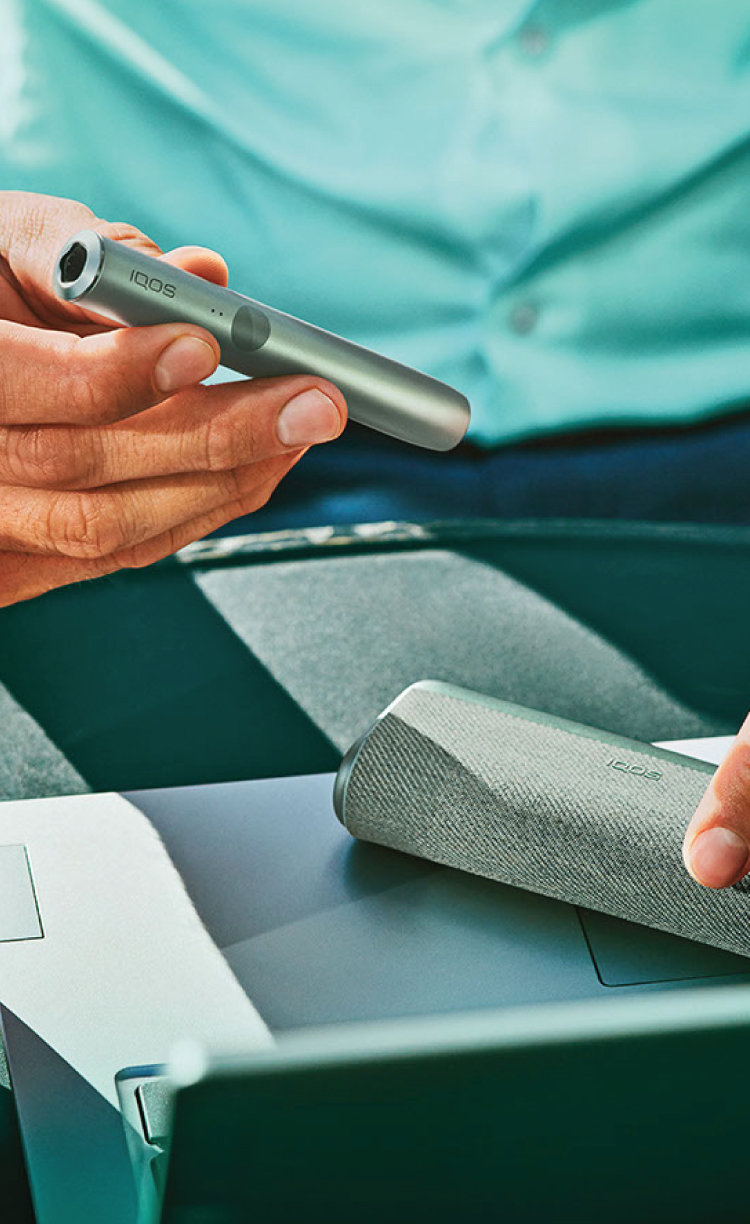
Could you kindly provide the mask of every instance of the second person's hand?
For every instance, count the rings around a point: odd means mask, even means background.
[[[712,779],[687,829],[683,850],[685,863],[690,873],[699,883],[712,888],[724,888],[739,881],[750,870],[750,716],[748,716],[730,750]]]

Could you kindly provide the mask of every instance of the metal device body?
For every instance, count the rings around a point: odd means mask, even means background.
[[[509,884],[750,957],[750,877],[723,891],[703,888],[687,874],[680,852],[686,827],[714,772],[713,766],[664,750],[438,682],[422,681],[405,690],[346,755],[337,778],[333,803],[340,820],[354,836]]]
[[[411,444],[439,451],[453,449],[463,438],[469,423],[470,408],[465,396],[444,383],[333,334],[90,231],[81,231],[67,242],[56,262],[53,281],[56,295],[130,327],[177,321],[191,323],[209,330],[220,344],[222,365],[250,377],[313,373],[334,383],[345,396],[352,420]]]

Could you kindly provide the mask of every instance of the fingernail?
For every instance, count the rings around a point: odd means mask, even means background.
[[[182,336],[171,342],[161,354],[156,364],[154,377],[158,389],[164,392],[171,392],[197,383],[212,374],[218,363],[214,351],[208,343],[197,336]]]
[[[340,433],[341,421],[339,412],[332,400],[320,390],[310,389],[297,395],[284,406],[278,419],[277,426],[278,437],[284,446],[302,446],[331,440]]]
[[[690,870],[699,883],[709,887],[718,888],[724,887],[733,882],[740,876],[747,862],[750,852],[746,843],[736,832],[725,828],[717,827],[701,833],[691,845],[688,856]]]

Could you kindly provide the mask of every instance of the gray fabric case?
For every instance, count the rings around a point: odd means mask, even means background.
[[[437,682],[417,682],[400,695],[346,757],[337,780],[335,802],[340,819],[353,836],[750,957],[750,896],[743,883],[721,892],[701,887],[687,874],[680,855],[685,828],[714,771],[711,766],[666,751]]]

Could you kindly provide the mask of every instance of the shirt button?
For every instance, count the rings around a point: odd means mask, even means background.
[[[527,24],[518,32],[518,41],[521,48],[529,57],[540,57],[548,48],[550,40],[548,32],[541,26],[537,24]]]
[[[523,335],[527,334],[533,330],[537,323],[540,312],[538,307],[531,303],[527,302],[522,302],[515,305],[512,309],[509,316],[510,327],[517,333]]]

